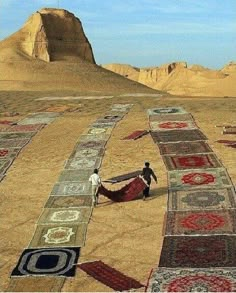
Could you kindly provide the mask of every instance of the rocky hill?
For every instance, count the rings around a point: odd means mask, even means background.
[[[174,95],[199,96],[236,96],[236,64],[232,61],[221,70],[212,70],[199,65],[193,65],[188,67],[186,62],[174,62],[172,63],[163,65],[159,67],[143,68],[136,68],[125,64],[122,68],[122,64],[103,65],[104,67],[133,80],[135,80],[154,89],[165,91]]]
[[[123,93],[132,92],[151,92],[151,89],[134,81],[131,81],[121,76],[96,65],[92,47],[85,34],[80,20],[71,13],[62,9],[44,8],[31,15],[23,27],[15,33],[4,40],[0,42],[0,90],[37,90],[73,90],[85,92],[119,92]]]

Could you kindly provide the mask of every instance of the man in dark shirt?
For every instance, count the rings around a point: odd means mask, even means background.
[[[149,195],[150,186],[151,182],[151,178],[152,176],[155,181],[157,184],[157,178],[155,174],[151,168],[150,167],[149,168],[150,164],[149,162],[145,162],[145,166],[142,171],[141,175],[144,179],[146,182],[148,186],[144,189],[143,194],[143,200],[145,200]]]

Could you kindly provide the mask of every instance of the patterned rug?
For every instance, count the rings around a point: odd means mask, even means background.
[[[187,112],[181,107],[164,107],[160,108],[148,109],[148,111],[147,111],[149,116],[152,115],[158,115],[179,114],[186,114]]]
[[[49,276],[51,275],[56,276],[60,276],[71,277],[75,276],[76,267],[75,265],[78,260],[80,252],[80,247],[59,247],[61,248],[41,249],[28,249],[24,250],[16,266],[12,272],[11,276],[26,276],[30,275],[41,276]]]
[[[102,118],[97,119],[95,122],[96,123],[112,123],[120,121],[123,117],[124,116],[119,114],[117,115],[106,115]]]
[[[65,281],[65,277],[48,277],[44,276],[42,277],[38,276],[36,277],[30,276],[29,276],[22,278],[16,277],[12,277],[10,280],[9,286],[5,292],[61,292],[61,290],[63,286]]]
[[[75,149],[72,153],[70,157],[71,158],[75,158],[73,157],[80,158],[85,158],[100,157],[104,155],[105,149],[103,148],[96,149],[90,148],[86,148],[84,149]]]
[[[93,128],[90,128],[83,133],[86,135],[110,135],[112,131],[112,128],[107,128],[105,127],[101,128],[95,127],[91,127]]]
[[[104,123],[100,122],[95,122],[89,126],[91,127],[89,128],[108,128],[113,129],[115,127],[116,123],[117,122],[102,122]]]
[[[136,177],[136,178],[126,185],[125,186],[118,190],[113,191],[106,189],[102,184],[99,189],[99,194],[101,194],[107,197],[113,201],[117,202],[121,202],[130,201],[138,197],[142,191],[146,188],[146,184],[142,178],[138,177]]]
[[[35,112],[37,113],[33,113],[26,117],[29,118],[37,119],[46,118],[56,118],[62,115],[60,114],[62,113],[54,112]]]
[[[235,267],[236,261],[236,236],[219,235],[215,236],[170,236],[164,237],[164,239],[159,265],[161,267],[167,267],[171,268],[182,267],[198,268],[221,267]]]
[[[111,111],[123,112],[127,112],[128,111],[132,108],[133,104],[113,104],[111,107]]]
[[[98,134],[91,134],[87,135],[85,134],[80,136],[79,143],[92,142],[96,142],[103,141],[108,142],[106,141],[110,138],[110,134],[102,133]]]
[[[38,132],[29,132],[25,133],[0,133],[0,140],[6,140],[10,139],[8,140],[15,139],[27,139],[27,138],[29,139],[37,133]]]
[[[164,131],[156,132],[152,131],[150,132],[153,139],[155,143],[175,142],[182,141],[190,141],[207,140],[206,136],[199,130],[197,129],[193,130],[176,130]]]
[[[236,148],[236,142],[235,144],[227,145],[225,146],[232,148]]]
[[[8,159],[0,159],[0,175],[3,175],[11,165],[12,164],[12,160]]]
[[[2,150],[0,147],[0,160],[5,159],[7,160],[16,158],[16,157],[18,154],[20,150],[21,149],[13,149],[15,148],[8,149],[4,148],[6,149],[3,148]]]
[[[150,115],[149,117],[149,121],[157,121],[161,122],[170,121],[189,121],[193,120],[193,118],[191,114],[187,113],[185,114],[180,114],[182,115],[177,114],[173,114],[157,115]]]
[[[44,209],[38,221],[38,224],[42,225],[49,224],[68,224],[66,223],[73,224],[78,224],[82,222],[87,223],[89,222],[91,215],[92,211],[91,207],[83,207],[77,208],[73,207],[73,208],[66,207],[66,208],[57,208],[51,209],[53,208],[48,208]]]
[[[200,235],[205,234],[209,235],[214,234],[236,234],[236,213],[234,209],[228,210],[224,210],[220,210],[200,211],[186,211],[168,212],[167,217],[165,235]]]
[[[15,125],[9,126],[6,130],[6,132],[35,132],[40,130],[46,125],[44,124],[34,124],[32,125]]]
[[[150,122],[150,126],[151,130],[156,131],[161,131],[174,130],[178,129],[187,130],[196,129],[197,127],[197,126],[194,121],[165,121],[159,122],[153,121],[155,122]]]
[[[58,179],[59,182],[69,182],[67,181],[81,182],[88,181],[89,177],[90,177],[94,170],[92,169],[89,169],[85,170],[63,170],[60,174],[60,175]]]
[[[175,190],[169,191],[168,200],[168,210],[192,210],[225,209],[236,208],[236,194],[233,188],[227,188],[223,189],[214,189],[188,190],[181,190],[179,191]]]
[[[193,171],[188,170],[182,171],[172,171],[168,172],[169,185],[170,189],[176,189],[174,190],[185,189],[194,189],[198,188],[199,190],[199,186],[205,188],[221,188],[228,187],[232,186],[232,183],[228,175],[226,170],[223,168],[218,168],[216,169],[205,169],[204,171],[200,169],[196,169]]]
[[[18,125],[25,125],[40,124],[48,124],[52,123],[55,119],[56,118],[52,118],[48,117],[50,118],[44,117],[46,118],[26,118],[18,122]]]
[[[213,152],[213,151],[207,143],[203,141],[193,141],[192,142],[188,142],[168,143],[162,143],[158,145],[160,152],[161,155],[166,155],[171,154],[178,155],[191,154],[202,153],[206,153]]]
[[[236,292],[236,280],[235,282],[236,270],[234,269],[218,268],[210,269],[177,269],[157,268],[154,272],[147,288],[147,292]]]
[[[133,289],[137,289],[145,286],[143,286],[143,285],[134,279],[125,275],[124,274],[109,266],[101,261],[92,261],[94,262],[89,262],[80,264],[77,266],[95,279],[102,283],[111,288],[115,291],[119,291],[119,292],[128,290]]]
[[[79,196],[50,196],[48,200],[45,205],[45,208],[63,208],[82,207],[91,207],[92,205],[92,196],[86,196],[88,195],[83,196],[81,195]]]
[[[104,180],[102,181],[105,182],[116,183],[128,180],[136,177],[140,175],[141,175],[142,171],[138,170],[138,171],[131,172],[126,174],[114,177]]]
[[[51,193],[51,195],[65,195],[63,196],[72,195],[92,195],[90,182],[86,181],[88,182],[65,182],[57,183],[55,184]]]
[[[236,142],[236,140],[217,140],[216,142],[220,143],[231,144],[235,144]]]
[[[163,156],[163,160],[166,166],[167,170],[171,170],[198,169],[211,168],[215,168],[222,167],[222,165],[214,154],[193,154],[195,155],[179,156]]]
[[[236,134],[236,127],[226,127],[228,128],[224,127],[223,130],[223,134]]]
[[[59,247],[63,246],[68,247],[80,247],[84,246],[85,242],[86,235],[87,229],[87,223],[81,223],[76,225],[63,223],[61,224],[55,224],[37,225],[36,230],[30,243],[28,248]]]
[[[27,144],[30,142],[30,138],[26,138],[28,139],[13,139],[1,140],[0,138],[0,148],[22,148]]]
[[[0,124],[3,125],[11,125],[16,122],[14,121],[4,120],[0,120]]]
[[[102,140],[98,141],[92,140],[87,140],[85,141],[79,141],[79,142],[76,146],[77,151],[78,149],[82,149],[91,148],[96,149],[101,149],[105,148],[105,146],[107,142],[108,141]]]
[[[94,157],[88,158],[74,157],[73,159],[69,159],[66,164],[65,167],[65,169],[78,170],[93,169],[97,168],[97,169],[101,166],[102,158],[103,157]]]
[[[132,140],[130,139],[135,140],[141,138],[143,136],[148,134],[150,132],[146,130],[138,130],[136,131],[135,131],[129,135],[123,138],[123,140]]]

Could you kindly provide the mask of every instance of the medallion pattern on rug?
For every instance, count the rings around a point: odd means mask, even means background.
[[[170,143],[164,143],[158,144],[158,145],[160,152],[161,155],[172,155],[170,154],[177,155],[193,154],[202,153],[206,153],[213,152],[213,151],[206,142],[202,141],[194,141],[190,142],[186,142]]]
[[[60,276],[73,277],[75,274],[76,267],[75,265],[78,260],[80,252],[80,247],[72,247],[68,248],[63,246],[59,248],[43,249],[28,249],[24,250],[16,266],[12,272],[11,276],[27,276],[31,275],[40,276]]]
[[[4,159],[4,160],[8,159],[7,160],[16,158],[16,157],[18,154],[20,150],[21,149],[14,148],[16,149],[12,148],[7,148],[9,149],[5,148],[6,149],[2,148],[2,150],[0,147],[0,160]]]
[[[193,121],[193,118],[191,114],[187,113],[185,114],[173,114],[157,115],[150,115],[149,117],[149,121],[163,122],[168,121]]]
[[[92,196],[85,195],[82,195],[78,196],[50,196],[48,199],[48,200],[45,205],[45,208],[54,208],[52,209],[61,208],[65,208],[84,207],[92,207],[92,200],[93,202]]]
[[[232,183],[225,169],[223,168],[216,168],[214,169],[205,169],[204,171],[200,169],[195,169],[194,172],[190,171],[191,170],[179,171],[172,171],[168,172],[168,176],[169,184],[170,189],[194,189],[198,188],[199,190],[199,186],[205,188],[221,188],[228,187],[232,186]]]
[[[236,196],[235,192],[233,188],[226,188],[224,189],[212,189],[190,190],[170,190],[168,198],[168,210],[186,210],[217,209],[229,209],[236,208]]]
[[[78,224],[82,222],[88,223],[91,216],[92,210],[90,207],[86,207],[76,208],[75,207],[71,208],[67,207],[68,208],[59,208],[55,209],[49,208],[44,209],[44,210],[38,221],[38,224],[45,224],[43,225],[50,224],[68,224],[66,223],[73,224]]]
[[[27,138],[29,139],[37,133],[38,132],[26,132],[24,133],[18,132],[14,133],[0,133],[0,140],[6,140],[10,139],[8,140],[15,139],[27,139]]]
[[[57,224],[37,225],[36,230],[32,239],[30,243],[29,248],[55,247],[67,246],[71,246],[80,247],[84,246],[85,242],[87,227],[87,223],[82,223],[75,225],[67,223],[69,224]]]
[[[72,169],[76,170],[92,169],[99,168],[101,164],[102,160],[102,157],[91,157],[87,158],[85,157],[83,158],[79,157],[75,157],[73,158],[68,160],[65,166],[65,169]]]
[[[155,143],[175,142],[182,141],[190,141],[207,140],[206,136],[198,129],[193,129],[195,130],[179,130],[159,131],[152,131],[150,132],[153,139]]]
[[[160,108],[148,109],[148,115],[158,115],[175,114],[186,114],[187,112],[181,107],[164,107]]]
[[[220,235],[216,235],[214,236],[170,236],[164,237],[164,239],[159,265],[161,267],[187,267],[196,268],[219,267],[235,267],[236,259],[236,236]]]
[[[200,235],[204,234],[208,235],[215,234],[236,234],[236,213],[234,209],[228,210],[224,210],[220,210],[202,211],[187,211],[168,212],[167,217],[165,235]]]
[[[236,292],[236,270],[234,269],[229,270],[225,268],[203,269],[179,269],[157,268],[152,275],[149,285],[146,292]]]
[[[161,131],[174,130],[178,129],[187,130],[196,129],[197,127],[197,126],[194,121],[165,121],[159,122],[153,121],[155,122],[150,122],[150,126],[151,130],[156,131]]]
[[[51,194],[54,195],[66,195],[64,196],[71,195],[91,195],[91,186],[90,182],[62,182],[60,183],[56,183],[54,186]]]
[[[195,155],[179,156],[181,155],[175,156],[163,156],[163,160],[166,166],[167,170],[182,170],[186,169],[217,168],[222,167],[222,165],[214,154],[193,154]]]
[[[88,169],[84,170],[63,170],[60,175],[58,179],[59,182],[65,182],[69,181],[80,182],[84,182],[89,180],[89,178],[93,172],[95,170],[91,169]]]

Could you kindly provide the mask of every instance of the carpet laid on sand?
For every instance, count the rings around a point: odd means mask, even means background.
[[[164,143],[158,144],[159,149],[160,153],[162,156],[167,155],[184,155],[191,154],[204,153],[208,153],[213,152],[213,151],[205,141],[193,141],[189,142],[185,142],[169,143]]]
[[[168,199],[168,211],[175,210],[199,210],[230,209],[236,209],[236,194],[234,188],[230,187],[229,188],[213,189],[186,190],[169,190]]]
[[[164,155],[163,160],[166,166],[167,170],[175,170],[194,169],[215,168],[222,167],[222,165],[218,159],[214,154],[195,154],[193,155],[188,155],[182,156],[184,155],[172,156],[165,156]]]
[[[129,277],[115,269],[109,266],[101,261],[92,261],[94,262],[90,262],[79,264],[78,266],[80,269],[84,271],[95,279],[116,291],[120,292],[125,291],[132,289],[138,289],[142,287],[144,287],[141,283],[130,277]]]
[[[146,130],[137,130],[133,132],[127,136],[122,139],[125,140],[135,140],[141,138],[143,136],[148,134],[149,132]]]
[[[198,128],[192,117],[188,126],[189,113],[169,114],[170,108],[161,108],[157,111],[148,110],[152,138],[158,146],[168,171],[168,202],[165,220],[164,240],[160,257],[159,266],[155,269],[147,286],[147,292],[234,292],[236,288],[236,220],[235,216],[236,200],[235,189],[227,171],[206,142],[207,138]],[[195,124],[195,129],[185,130],[187,126],[192,128]],[[175,127],[180,129],[174,131]],[[222,140],[218,142],[229,142]],[[175,116],[175,120],[170,118]]]
[[[222,210],[196,211],[176,211],[168,212],[167,215],[165,235],[204,235],[221,234],[236,234],[236,213],[234,209],[228,210]]]
[[[135,179],[131,181],[131,182],[120,189],[118,190],[113,191],[106,189],[102,184],[99,188],[99,194],[101,194],[107,197],[113,201],[118,202],[123,202],[132,200],[138,197],[139,195],[146,187],[147,186],[143,179],[139,177],[136,177]]]
[[[93,206],[93,202],[91,184],[88,180],[92,173],[94,168],[99,168],[104,154],[106,144],[111,134],[111,131],[116,121],[120,120],[129,110],[133,104],[115,104],[103,118],[106,121],[103,128],[102,122],[97,128],[92,123],[86,131],[86,135],[81,136],[65,165],[63,170],[54,186],[36,226],[35,232],[27,249],[22,254],[15,269],[14,269],[11,276],[54,276],[73,277],[75,274],[77,261],[79,256],[80,250],[85,244],[87,229],[89,221],[91,217]],[[44,120],[52,121],[58,117],[58,113],[46,112],[44,113],[35,113],[30,116],[25,118],[18,128],[26,128],[30,129],[29,123],[33,121]],[[2,137],[2,141],[12,141],[16,140],[15,135],[21,136],[19,132],[7,134],[15,137]],[[127,199],[133,196],[137,189],[130,185],[127,191]],[[109,120],[114,120],[112,127],[106,127]],[[27,132],[25,136],[30,136],[33,132]],[[2,151],[2,156],[6,155],[6,151]],[[141,184],[136,183],[140,189]],[[121,115],[116,114],[117,110]]]
[[[154,121],[155,122],[150,122],[150,127],[152,131],[160,131],[175,130],[180,129],[187,130],[196,129],[197,127],[197,126],[194,121],[164,121],[160,122]]]
[[[221,267],[235,267],[236,261],[236,236],[220,235],[213,236],[170,236],[164,237],[163,245],[160,258],[159,267],[168,267],[172,268],[181,267],[198,268]]]
[[[199,130],[197,129],[193,130],[179,130],[159,131],[152,131],[150,132],[153,139],[155,143],[159,144],[160,143],[172,142],[187,141],[192,141],[207,140],[206,136]]]
[[[6,291],[7,292],[61,292],[61,290],[64,284],[65,280],[65,278],[60,276],[61,277],[52,277],[38,276],[36,277],[30,276],[23,278],[15,277],[11,277],[9,285]]]
[[[159,268],[154,271],[150,280],[149,285],[146,291],[149,292],[236,292],[236,282],[235,278],[236,274],[236,269],[218,268],[213,268],[205,269],[201,268],[197,269],[190,269],[192,268],[184,269],[179,268],[174,269],[164,268]]]
[[[14,276],[26,276],[30,275],[35,276],[58,276],[73,277],[75,274],[76,268],[75,264],[77,263],[80,253],[80,248],[76,247],[64,247],[62,246],[58,248],[54,248],[36,249],[28,249],[24,250],[16,266],[12,272],[11,277]]]

